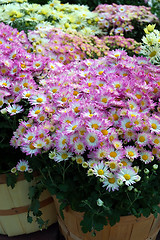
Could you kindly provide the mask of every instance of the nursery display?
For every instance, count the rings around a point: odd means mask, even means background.
[[[0,0],[0,156],[0,235],[15,236],[35,232],[46,228],[57,221],[61,232],[66,240],[123,240],[143,240],[150,239],[155,240],[160,228],[160,88],[160,24],[158,4],[160,0],[142,1],[136,1],[134,6],[127,0],[124,6],[124,0],[109,1],[92,1],[87,5],[87,1],[79,0],[73,5],[68,2],[56,0]]]
[[[123,35],[126,37],[130,37],[134,39],[139,42],[141,42],[141,39],[143,35],[143,28],[148,25],[148,23],[154,24],[155,22],[160,28],[159,21],[159,20],[157,16],[151,13],[151,9],[152,8],[143,6],[125,5],[120,5],[113,3],[112,5],[106,4],[102,4],[98,5],[94,11],[98,13],[99,19],[98,23],[100,28],[102,29],[104,35]]]
[[[150,60],[152,64],[160,65],[160,31],[154,28],[156,27],[155,25],[151,25],[149,24],[144,30],[146,34],[142,39],[142,44],[140,48],[140,53],[142,54]]]
[[[126,52],[118,49],[114,51],[109,51],[107,56],[96,59],[88,59],[71,63],[64,66],[58,66],[49,72],[49,77],[40,79],[41,87],[36,91],[32,91],[28,100],[32,106],[29,111],[28,120],[22,121],[12,137],[12,145],[25,153],[27,158],[32,157],[37,164],[42,177],[41,182],[60,202],[60,211],[63,217],[62,210],[68,206],[75,211],[84,213],[81,223],[81,228],[83,233],[92,232],[93,236],[97,231],[101,231],[106,224],[113,226],[119,221],[121,216],[133,215],[137,218],[143,216],[147,218],[152,214],[156,217],[160,210],[159,182],[160,136],[160,108],[159,95],[160,67],[151,64],[145,57],[129,57]],[[20,129],[24,128],[23,135]],[[35,115],[35,110],[40,113]]]
[[[35,183],[34,170],[32,167],[32,163],[29,164],[24,158],[24,154],[18,149],[13,148],[10,144],[11,137],[21,121],[27,116],[30,106],[26,100],[29,96],[29,91],[32,89],[37,88],[38,83],[36,79],[36,75],[43,75],[43,70],[46,65],[47,58],[41,56],[37,57],[34,53],[31,53],[31,45],[28,40],[26,35],[24,32],[20,32],[2,23],[0,25],[0,153],[1,157],[0,166],[0,179],[5,179],[4,181],[0,180],[2,193],[1,196],[1,200],[3,204],[0,204],[0,223],[1,221],[0,233],[11,235],[12,231],[8,233],[7,227],[8,226],[3,226],[4,221],[7,217],[7,223],[9,224],[8,215],[10,216],[10,211],[3,218],[4,212],[2,211],[10,208],[17,207],[17,201],[15,191],[19,197],[18,191],[21,192],[17,186],[17,180],[19,183],[19,175],[22,171],[25,179],[21,184],[24,185],[24,190],[27,190],[24,196],[28,196],[30,183],[34,179]],[[8,205],[6,199],[6,192],[10,192],[15,198],[8,199]],[[33,200],[32,210],[40,217],[41,213],[36,211],[34,205],[37,200]],[[18,223],[16,228],[13,232],[22,233],[25,231],[22,227],[18,230]],[[54,210],[50,224],[57,220],[54,219]],[[30,229],[27,225],[28,230],[26,230],[28,232],[33,230],[32,225],[30,225]],[[28,206],[31,201],[27,197],[26,201]],[[36,219],[41,226],[41,220]],[[53,210],[54,206],[51,206],[50,210]],[[39,229],[37,224],[35,231]],[[24,132],[22,128],[20,132]],[[36,181],[38,181],[38,177],[36,177]],[[18,215],[18,211],[14,213]],[[26,220],[27,218],[27,210],[26,212]],[[31,217],[28,218],[32,221]],[[22,200],[21,205],[23,206]]]
[[[53,0],[44,5],[27,3],[28,1],[20,3],[16,2],[5,4],[0,5],[0,21],[10,25],[18,30],[22,30],[26,31],[35,29],[36,25],[40,23],[44,25],[53,24],[57,28],[63,29],[64,31],[68,29],[73,30],[83,33],[86,35],[92,35],[99,34],[102,32],[98,25],[98,13],[90,11],[87,5],[85,6],[83,5],[61,4],[61,2],[57,0]]]

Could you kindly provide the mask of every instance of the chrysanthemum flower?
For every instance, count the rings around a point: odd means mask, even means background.
[[[102,161],[100,162],[99,162],[93,165],[94,175],[101,178],[106,178],[107,177],[109,173],[108,169],[108,165],[107,167],[106,164]]]
[[[112,176],[110,173],[110,176],[105,178],[103,182],[103,187],[105,187],[107,191],[108,189],[109,193],[110,191],[114,191],[119,189],[119,186],[117,182],[117,178],[116,175],[112,174]]]
[[[117,178],[120,178],[125,184],[126,185],[128,186],[133,184],[136,183],[137,179],[138,181],[138,176],[136,172],[130,167],[125,167],[121,169],[117,176]]]
[[[132,146],[127,146],[125,149],[125,154],[127,158],[132,159],[133,159],[133,160],[139,156],[137,148]]]
[[[10,106],[6,107],[7,112],[11,115],[15,115],[19,113],[23,112],[23,107],[19,105],[15,104],[11,104],[13,105],[8,105]]]
[[[147,164],[153,160],[153,156],[151,152],[149,151],[145,151],[145,150],[141,152],[140,151],[140,155],[139,153],[141,161],[145,163],[146,164]]]
[[[146,133],[139,133],[137,136],[137,142],[139,146],[144,146],[148,144],[149,140],[149,135]]]
[[[58,152],[54,158],[55,161],[58,162],[65,161],[72,157],[73,153],[72,153],[68,151],[60,151],[62,152]]]
[[[16,169],[21,172],[27,172],[29,169],[29,165],[28,161],[24,160],[19,160],[19,161],[16,166]]]
[[[107,159],[111,160],[112,162],[112,160],[116,161],[121,159],[123,156],[124,155],[123,150],[116,150],[116,149],[112,147],[108,147],[107,152]]]

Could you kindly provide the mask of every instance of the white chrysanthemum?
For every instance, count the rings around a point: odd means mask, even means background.
[[[133,129],[133,125],[130,119],[128,118],[123,118],[121,122],[121,128],[125,130],[132,130]]]
[[[76,153],[79,154],[83,154],[85,150],[85,146],[83,142],[79,140],[78,140],[74,142],[74,148]]]
[[[125,153],[126,157],[130,159],[134,159],[138,157],[138,151],[135,147],[131,146],[127,146],[125,149]]]
[[[140,152],[140,157],[141,161],[142,161],[146,164],[147,164],[153,160],[153,156],[151,152],[149,151],[142,151],[144,152]]]
[[[107,188],[105,189],[108,190],[110,193],[110,191],[114,191],[119,189],[119,186],[117,182],[117,178],[113,173],[108,179],[108,177],[104,179],[103,183],[103,187]]]
[[[160,146],[160,136],[153,136],[152,139],[153,144],[159,148]]]
[[[72,157],[73,153],[66,151],[61,151],[63,152],[58,152],[54,158],[55,161],[58,162],[65,161]]]
[[[136,183],[136,182],[139,178],[136,172],[130,167],[125,167],[121,169],[117,176],[117,178],[121,179],[125,184],[126,185],[128,186],[133,184]]]
[[[11,115],[15,115],[22,112],[23,110],[22,106],[16,105],[18,104],[14,104],[12,105],[8,105],[10,106],[6,107],[7,112],[11,114]]]
[[[115,171],[119,170],[119,163],[115,161],[111,161],[106,163],[109,168],[111,172],[117,172]]]
[[[147,133],[141,133],[137,135],[137,142],[139,146],[144,146],[148,144],[149,136]]]
[[[37,104],[41,104],[45,103],[47,99],[45,95],[43,94],[35,94],[37,95],[33,95],[29,100],[31,103],[32,104],[36,105]]]
[[[111,147],[107,149],[107,157],[109,160],[114,161],[120,160],[123,156],[123,152],[119,150],[115,150],[115,149]]]
[[[28,171],[29,167],[28,161],[24,160],[20,160],[17,164],[16,167],[17,170],[23,172],[24,172]]]
[[[76,161],[79,165],[80,164],[84,163],[84,157],[80,155],[77,155],[76,157]]]
[[[99,162],[93,165],[94,175],[96,175],[98,177],[102,178],[106,178],[107,177],[109,173],[108,166],[106,166],[106,164],[102,161],[103,162]]]
[[[131,166],[132,164],[131,160],[130,162],[129,159],[125,158],[123,158],[122,160],[121,158],[121,163],[122,163],[124,167]]]
[[[96,147],[97,146],[99,142],[97,134],[94,132],[88,132],[87,134],[86,132],[85,139],[86,142],[88,147],[91,148]]]
[[[160,118],[159,120],[154,118],[150,118],[149,120],[150,126],[151,131],[159,134],[160,132]]]

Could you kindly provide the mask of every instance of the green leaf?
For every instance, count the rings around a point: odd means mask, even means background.
[[[87,213],[85,213],[83,219],[80,224],[81,226],[81,230],[82,228],[83,233],[87,233],[88,231],[91,232],[92,230],[93,225],[92,218],[93,218],[91,214]]]
[[[35,193],[35,187],[33,186],[32,185],[29,189],[29,194],[28,194],[30,199],[32,199],[34,197]]]
[[[7,182],[7,186],[11,186],[13,190],[13,188],[14,188],[17,181],[17,178],[18,176],[14,174],[8,174],[5,176],[7,176],[6,180]]]
[[[66,209],[64,208],[68,206],[68,205],[67,201],[62,201],[64,202],[61,202],[59,209],[61,217],[62,217],[63,220],[64,218],[63,210]]]
[[[34,215],[37,215],[39,211],[40,205],[40,204],[38,199],[34,199],[31,204],[31,210],[32,210]]]
[[[33,221],[33,218],[32,217],[28,215],[27,217],[27,221],[30,223],[34,222]]]
[[[107,225],[107,220],[105,216],[103,216],[95,215],[93,218],[94,228],[95,230],[100,231],[102,230],[105,225]]]

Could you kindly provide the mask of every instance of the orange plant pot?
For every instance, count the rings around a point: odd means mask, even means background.
[[[8,187],[6,183],[6,175],[1,173],[0,178],[0,234],[4,235],[13,236],[35,232],[40,230],[35,217],[33,217],[33,222],[29,223],[27,220],[27,216],[28,208],[31,202],[28,197],[29,187],[35,184],[35,180],[28,182],[25,180],[23,174],[19,176],[18,180],[14,188]],[[49,226],[57,221],[56,211],[53,199],[48,191],[43,191],[40,197],[40,209],[42,212],[42,216],[41,216],[44,221],[49,220],[48,225]]]
[[[64,221],[61,217],[59,211],[59,203],[55,196],[53,196],[57,212],[57,216],[60,230],[65,239],[68,240],[123,240],[155,240],[158,233],[160,229],[160,217],[159,215],[156,219],[152,214],[147,218],[143,217],[137,218],[136,217],[131,215],[129,216],[124,216],[120,218],[120,222],[116,223],[115,225],[111,227],[110,225],[105,226],[103,230],[98,232],[96,232],[96,237],[92,237],[90,232],[85,234],[81,231],[81,228],[80,223],[83,217],[83,213],[73,211],[70,207],[67,208],[63,211],[64,215]]]

